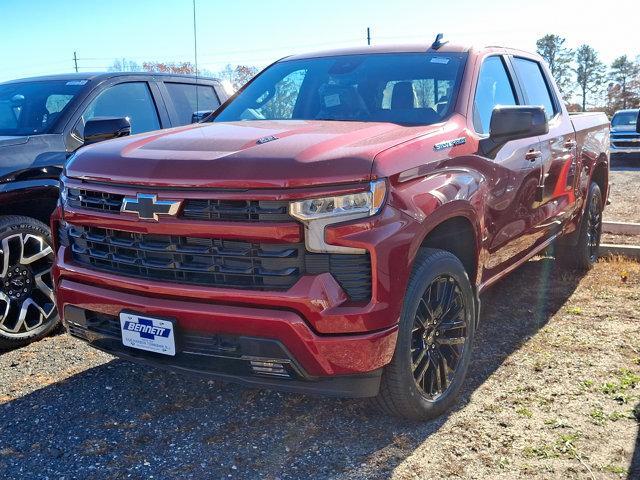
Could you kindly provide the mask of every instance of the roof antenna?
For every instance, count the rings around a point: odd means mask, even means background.
[[[431,46],[434,50],[437,50],[448,42],[449,41],[442,41],[442,39],[444,35],[443,33],[438,33],[435,40]]]

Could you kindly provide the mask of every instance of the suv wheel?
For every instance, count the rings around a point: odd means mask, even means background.
[[[559,245],[556,250],[556,258],[564,267],[585,271],[590,269],[596,262],[598,258],[601,234],[602,230],[602,218],[603,204],[602,195],[599,187],[596,183],[592,182],[590,186],[587,202],[581,221],[579,229],[577,243],[575,246],[563,245]]]
[[[54,299],[53,282],[51,272],[54,257],[49,230],[42,222],[26,217],[8,216],[0,219],[0,348],[10,348],[20,346],[43,337],[56,327],[59,321]]]
[[[416,420],[425,420],[440,415],[453,404],[463,384],[471,357],[476,321],[476,312],[473,291],[466,272],[459,259],[449,252],[424,248],[418,256],[409,283],[401,317],[396,348],[392,362],[384,369],[379,394],[372,402],[385,413]]]

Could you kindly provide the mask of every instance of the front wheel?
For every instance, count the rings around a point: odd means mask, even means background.
[[[373,401],[378,408],[388,414],[416,420],[425,420],[439,416],[454,403],[463,384],[471,357],[476,321],[476,311],[473,291],[465,269],[458,258],[446,251],[424,248],[418,256],[409,283],[400,321],[396,348],[392,361],[384,370],[379,393]]]
[[[43,337],[55,328],[59,322],[59,317],[55,306],[53,284],[51,273],[54,255],[49,230],[43,223],[29,217],[8,216],[0,219],[0,348],[11,348],[21,346]]]

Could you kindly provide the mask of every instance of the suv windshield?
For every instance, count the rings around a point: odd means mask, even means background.
[[[412,125],[420,125],[436,123],[448,116],[453,109],[466,54],[387,53],[381,54],[350,55],[281,61],[267,69],[245,88],[229,105],[216,115],[215,122],[251,120],[310,120],[388,122]]]
[[[0,84],[0,135],[29,135],[47,133],[70,102],[86,83],[86,80],[76,80],[70,81],[62,80],[60,81],[41,81]]]
[[[610,124],[614,127],[619,126],[624,126],[635,127],[637,122],[638,116],[638,112],[621,112],[614,115]]]

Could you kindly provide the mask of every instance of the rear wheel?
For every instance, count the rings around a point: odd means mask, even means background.
[[[599,187],[594,181],[590,186],[586,205],[577,234],[577,244],[573,246],[565,245],[559,245],[556,249],[556,258],[564,267],[585,271],[590,269],[597,261],[599,254],[599,250],[602,228],[602,218],[603,204],[602,195]]]
[[[8,348],[20,346],[43,337],[56,327],[59,321],[54,299],[53,283],[51,273],[54,255],[49,230],[42,222],[26,217],[8,216],[0,219],[0,348]]]
[[[436,417],[449,408],[455,401],[465,378],[472,352],[472,344],[475,331],[475,305],[473,293],[466,271],[458,258],[448,252],[432,249],[423,249],[418,257],[408,287],[401,318],[394,357],[383,373],[379,395],[373,400],[378,408],[389,414],[411,419],[422,420]]]

